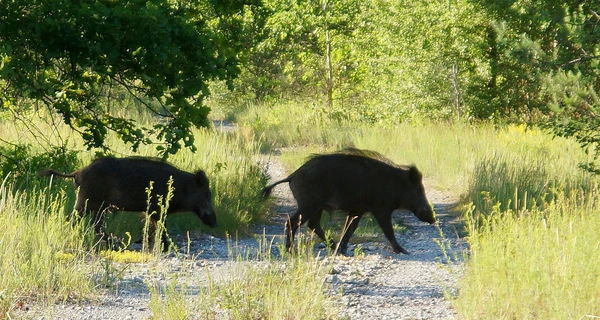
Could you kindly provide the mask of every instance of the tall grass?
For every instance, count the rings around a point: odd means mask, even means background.
[[[241,275],[230,282],[219,287],[221,294],[221,305],[233,319],[326,319],[331,317],[326,307],[327,300],[323,286],[324,269],[318,260],[308,261],[296,258],[283,263],[266,265],[262,267],[248,264],[240,271]]]
[[[476,209],[476,214],[490,214],[494,206],[498,205],[501,212],[511,209],[516,210],[537,208],[542,209],[550,202],[552,202],[558,193],[568,193],[579,192],[583,194],[588,194],[597,188],[599,181],[592,175],[572,167],[557,167],[555,163],[539,155],[535,158],[524,156],[491,155],[485,157],[477,164],[469,185],[468,191],[463,198],[473,203]]]
[[[596,230],[600,227],[600,208],[597,200],[599,179],[576,168],[578,163],[584,156],[580,150],[573,149],[573,144],[568,141],[559,139],[553,140],[536,130],[524,131],[519,127],[508,127],[497,135],[505,150],[499,149],[478,159],[462,201],[471,203],[466,215],[471,249],[464,276],[459,281],[460,292],[455,304],[461,318],[468,319],[580,319],[587,315],[596,316],[600,315],[599,302],[600,269],[598,255],[593,254],[600,246],[600,238]]]
[[[258,136],[260,136],[273,147],[285,147],[313,145],[324,145],[343,146],[350,143],[350,138],[356,130],[355,124],[341,118],[337,118],[325,109],[320,106],[310,102],[301,102],[289,101],[272,104],[256,104],[251,106],[243,113],[237,116],[237,120],[242,127],[248,128]]]
[[[471,252],[465,274],[459,281],[459,294],[455,304],[461,319],[582,319],[600,316],[600,257],[597,253],[600,248],[600,206],[596,192],[582,197],[576,193],[567,197],[562,193],[543,210],[538,209],[504,212],[500,212],[498,206],[482,221],[469,220]]]
[[[21,302],[35,298],[40,304],[88,297],[94,290],[95,284],[90,266],[86,261],[86,252],[89,252],[89,244],[85,236],[84,224],[67,220],[63,209],[66,199],[64,194],[51,194],[42,190],[31,190],[29,196],[23,191],[14,191],[3,183],[0,188],[0,258],[0,314],[4,316]]]

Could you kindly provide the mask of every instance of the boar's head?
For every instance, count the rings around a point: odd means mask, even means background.
[[[205,173],[201,169],[195,173],[195,181],[197,189],[197,193],[194,198],[194,202],[192,210],[203,222],[205,224],[213,228],[218,226],[216,219],[216,215],[213,207],[212,198],[212,194],[209,185],[209,181]]]
[[[435,214],[429,202],[426,197],[425,190],[422,181],[422,175],[416,167],[412,166],[409,169],[409,188],[407,200],[407,207],[404,209],[411,210],[419,220],[432,224],[436,222]]]

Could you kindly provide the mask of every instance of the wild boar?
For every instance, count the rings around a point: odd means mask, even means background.
[[[96,232],[101,235],[101,218],[104,210],[111,211],[117,210],[139,212],[159,212],[158,195],[166,197],[168,190],[168,181],[172,176],[172,198],[168,205],[167,214],[179,212],[193,212],[201,219],[203,223],[211,227],[217,227],[216,217],[212,202],[212,195],[209,186],[209,181],[204,171],[199,170],[195,173],[185,172],[161,161],[137,157],[120,158],[106,157],[95,160],[86,167],[69,174],[65,174],[51,169],[42,170],[38,175],[45,176],[54,175],[60,177],[73,178],[75,187],[79,189],[75,209],[81,217],[88,211],[92,214]],[[153,184],[150,203],[146,191],[152,180]],[[158,214],[151,215],[153,230],[155,230]],[[166,235],[162,233],[163,245],[167,248]]]
[[[436,220],[433,210],[427,199],[422,181],[422,173],[414,166],[398,166],[377,152],[348,148],[332,154],[315,155],[285,179],[276,182],[263,188],[261,192],[263,198],[268,197],[275,186],[281,183],[288,182],[299,207],[286,224],[286,248],[290,249],[298,227],[307,222],[309,227],[324,241],[328,241],[320,225],[322,211],[342,210],[348,212],[348,219],[344,228],[345,232],[338,246],[339,253],[346,253],[348,242],[357,227],[362,216],[367,212],[371,212],[392,246],[394,252],[408,254],[406,250],[400,246],[395,237],[392,225],[392,212],[397,209],[405,209],[411,211],[422,221],[433,224]]]

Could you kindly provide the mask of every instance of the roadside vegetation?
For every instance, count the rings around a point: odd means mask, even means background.
[[[314,254],[311,240],[300,236],[297,254],[274,258],[268,254],[257,260],[242,256],[231,257],[236,263],[228,272],[226,281],[216,281],[207,268],[208,283],[195,283],[196,279],[188,279],[184,281],[177,275],[163,275],[171,280],[164,283],[153,283],[150,287],[151,298],[150,307],[156,319],[185,319],[189,317],[207,319],[221,318],[234,319],[336,319],[337,305],[327,297],[323,283],[323,279],[331,269],[333,260]],[[272,252],[273,246],[265,237],[261,239],[262,252]],[[199,293],[189,294],[188,287],[197,286],[201,288]],[[276,248],[283,253],[283,247]]]
[[[32,298],[42,304],[49,304],[59,301],[64,302],[69,301],[74,302],[94,296],[98,284],[91,275],[100,276],[99,264],[89,258],[89,241],[84,223],[73,224],[67,220],[65,214],[66,198],[64,193],[53,194],[44,189],[34,189],[27,192],[13,190],[10,182],[5,179],[0,186],[0,227],[3,231],[0,235],[0,271],[3,275],[0,279],[0,311],[3,318],[11,310],[18,309],[20,305],[28,303]]]

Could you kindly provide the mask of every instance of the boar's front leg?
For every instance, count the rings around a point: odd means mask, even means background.
[[[395,237],[392,224],[392,214],[393,210],[389,211],[387,210],[385,211],[381,211],[373,212],[373,214],[384,233],[384,234],[392,246],[394,253],[400,253],[409,254],[409,252],[400,246]]]

